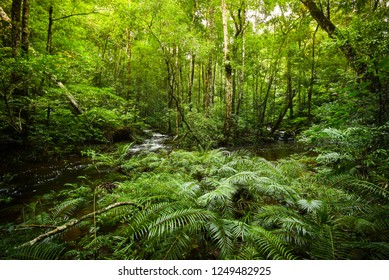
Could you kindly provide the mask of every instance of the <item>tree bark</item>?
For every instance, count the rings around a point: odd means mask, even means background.
[[[193,104],[191,103],[193,102],[192,100],[194,84],[195,70],[195,55],[192,50],[190,56],[190,70],[189,81],[188,92],[188,96],[189,110],[192,111]]]
[[[209,117],[210,112],[209,114],[211,104],[213,99],[213,74],[212,70],[213,64],[213,55],[212,50],[211,50],[208,56],[208,62],[205,80],[204,95],[204,108],[206,117]],[[213,42],[214,38],[213,33],[213,26],[214,8],[210,6],[209,13],[209,21],[208,25],[209,29],[209,42]]]
[[[53,8],[54,7],[50,6],[49,11],[49,16],[48,29],[47,34],[46,51],[49,55],[50,54],[52,53],[52,35],[53,17]]]
[[[232,69],[229,52],[228,39],[228,29],[227,14],[226,1],[222,0],[222,15],[223,27],[224,49],[224,57],[225,79],[225,103],[226,107],[225,111],[224,134],[224,140],[225,144],[228,144],[230,136],[231,125],[232,119]]]
[[[311,60],[312,58],[311,67],[311,74],[310,83],[308,91],[308,118],[311,122],[312,118],[312,115],[311,110],[312,106],[312,102],[313,88],[315,76],[315,42],[316,34],[318,30],[319,25],[317,25],[312,37],[312,45]]]
[[[15,58],[18,55],[20,47],[21,37],[21,14],[22,0],[13,0],[12,4],[11,15],[11,21],[12,25],[11,38],[12,53]]]
[[[30,10],[30,1],[28,0],[23,0],[22,13],[22,21],[21,40],[21,48],[24,54],[28,54],[29,48],[29,30],[28,25]]]
[[[0,7],[0,20],[3,21],[10,22],[11,20],[8,16],[4,11],[2,7]]]

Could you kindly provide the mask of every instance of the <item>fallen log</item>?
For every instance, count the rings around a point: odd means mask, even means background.
[[[63,225],[57,227],[52,230],[40,235],[33,239],[27,242],[23,243],[20,247],[31,246],[49,237],[62,232],[71,227],[87,219],[91,218],[108,211],[114,208],[129,205],[135,205],[135,203],[133,202],[119,202],[112,204],[102,209],[85,215],[77,219],[73,219]]]
[[[74,112],[78,115],[82,114],[83,112],[82,108],[81,107],[78,103],[75,98],[68,90],[63,84],[62,82],[58,81],[55,75],[45,72],[47,73],[45,73],[48,77],[49,75],[50,80],[63,90],[64,90],[66,98],[69,102]]]

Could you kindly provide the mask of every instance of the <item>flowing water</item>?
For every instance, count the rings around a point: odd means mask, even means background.
[[[59,191],[64,189],[67,184],[77,183],[79,176],[84,176],[91,180],[98,179],[100,175],[95,168],[89,168],[92,164],[91,158],[73,157],[66,160],[31,164],[24,164],[23,166],[11,168],[0,173],[0,197],[9,197],[13,199],[10,203],[0,202],[0,223],[11,221],[17,218],[20,214],[23,207],[30,202],[34,201],[34,197],[48,193],[51,191]],[[170,137],[159,133],[152,133],[151,139],[147,139],[141,144],[132,146],[128,153],[132,154],[136,154],[148,152],[155,152],[160,150],[169,148],[165,143]]]
[[[0,176],[0,197],[12,197],[12,202],[8,203],[0,202],[0,223],[12,221],[21,214],[21,209],[27,204],[34,201],[34,197],[53,191],[59,191],[64,189],[68,183],[77,183],[79,176],[85,176],[91,180],[99,178],[99,174],[94,168],[86,168],[92,165],[91,159],[78,157],[74,157],[66,160],[60,161],[24,165],[15,169],[11,168],[5,172],[1,172]],[[256,147],[244,147],[257,155],[265,158],[268,160],[277,160],[291,155],[295,153],[302,153],[307,151],[306,147],[296,142],[278,142],[260,145]],[[132,146],[129,151],[130,154],[135,154],[159,151],[173,149],[166,142],[171,138],[166,135],[158,133],[152,133],[151,138],[147,139],[141,144]]]

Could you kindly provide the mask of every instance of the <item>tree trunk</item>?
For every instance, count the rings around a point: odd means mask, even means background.
[[[205,114],[208,118],[211,104],[213,99],[213,74],[212,70],[213,64],[213,55],[212,50],[211,50],[208,57],[208,62],[205,80],[204,95],[204,106]],[[209,29],[209,38],[208,40],[212,43],[214,39],[213,32],[213,26],[214,8],[210,6],[209,13],[209,21],[208,25]]]
[[[52,34],[53,16],[53,8],[54,7],[50,6],[49,11],[49,16],[48,29],[47,34],[46,51],[49,54],[53,53],[52,52]]]
[[[311,109],[312,107],[312,99],[313,89],[315,74],[315,40],[316,34],[318,30],[319,25],[317,25],[315,30],[313,34],[312,41],[312,54],[311,72],[311,76],[310,83],[308,91],[308,118],[310,122],[312,119]]]
[[[11,17],[12,28],[11,35],[11,39],[12,53],[15,58],[19,53],[21,38],[21,14],[22,0],[13,0],[12,4]]]
[[[293,92],[292,90],[292,95],[288,98],[287,103],[284,108],[280,113],[276,121],[272,127],[271,129],[271,133],[274,133],[280,126],[282,122],[282,121],[286,114],[288,110],[293,104],[293,99],[294,97]]]
[[[130,89],[131,83],[132,67],[131,63],[132,57],[132,51],[131,36],[131,32],[127,27],[126,32],[126,47],[127,61],[126,65],[127,73],[126,81],[128,88],[126,89],[127,99],[131,98],[130,97]]]
[[[359,59],[358,55],[356,51],[347,39],[343,37],[341,33],[327,16],[325,16],[323,12],[316,4],[313,0],[300,0],[308,9],[312,17],[316,20],[320,27],[326,31],[330,38],[337,39],[340,43],[340,48],[350,64],[359,76],[363,77],[364,80],[368,80],[374,84],[374,81],[372,76],[368,70],[368,65]]]
[[[30,1],[28,0],[23,0],[22,13],[22,21],[21,40],[21,48],[24,54],[28,54],[29,48],[29,32],[28,23],[30,11]]]
[[[366,82],[369,86],[369,91],[376,94],[380,94],[380,90],[381,86],[379,78],[374,73],[374,71],[370,71],[369,66],[361,59],[356,51],[350,43],[336,27],[332,22],[329,17],[324,15],[323,11],[319,8],[313,0],[300,0],[306,7],[309,11],[312,17],[315,19],[322,29],[324,29],[331,38],[338,40],[341,50],[347,59],[349,63],[358,75],[361,81]],[[384,113],[382,109],[383,105],[379,100],[379,109],[377,119],[380,124],[382,120],[382,116]],[[329,10],[328,6],[326,10]]]
[[[225,79],[225,103],[226,107],[225,112],[224,135],[225,144],[228,144],[230,136],[231,125],[232,119],[232,69],[229,52],[228,39],[228,29],[227,14],[226,1],[222,0],[222,14],[223,26],[224,48],[224,57]]]
[[[288,53],[287,60],[287,76],[286,74],[287,82],[287,94],[286,94],[289,106],[287,108],[289,109],[290,115],[290,119],[292,119],[294,118],[293,105],[293,101],[292,74],[291,64],[290,59],[291,55],[292,54]]]
[[[239,118],[241,107],[242,107],[244,90],[243,86],[245,78],[245,41],[243,37],[243,32],[242,35],[242,58],[241,56],[242,62],[242,68],[239,76],[239,80],[238,99],[236,113]]]

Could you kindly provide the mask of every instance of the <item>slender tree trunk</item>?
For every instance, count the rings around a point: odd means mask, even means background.
[[[333,23],[316,4],[313,0],[300,0],[306,7],[309,11],[312,17],[315,19],[322,29],[326,31],[330,38],[338,39],[340,43],[340,48],[348,60],[350,64],[354,69],[358,75],[362,75],[367,73],[368,68],[366,64],[358,60],[358,56],[354,48],[353,48],[348,40],[344,40],[343,36]]]
[[[13,0],[12,2],[11,17],[12,28],[11,33],[11,37],[12,53],[15,58],[19,53],[20,46],[21,40],[21,16],[22,0]]]
[[[316,34],[318,30],[319,25],[317,25],[312,37],[312,55],[311,72],[311,76],[310,83],[308,91],[308,117],[311,122],[312,118],[312,114],[311,112],[312,104],[312,100],[313,88],[315,76],[315,40]]]
[[[226,144],[228,144],[230,136],[231,125],[232,121],[232,69],[229,52],[228,37],[228,29],[226,1],[222,0],[222,15],[223,27],[224,49],[224,57],[225,79],[225,103],[226,107],[225,112],[224,135],[224,140]]]
[[[193,90],[194,86],[195,68],[195,55],[192,50],[190,56],[190,72],[189,79],[188,92],[188,96],[189,110],[192,111],[193,104],[192,103]]]
[[[126,47],[127,61],[126,65],[127,71],[126,83],[128,87],[126,90],[127,94],[127,99],[131,98],[130,97],[131,76],[132,72],[132,67],[131,63],[132,55],[131,33],[131,32],[128,27],[126,30]]]
[[[271,133],[274,133],[280,126],[282,122],[282,121],[286,114],[288,110],[291,106],[293,103],[293,98],[294,96],[292,95],[287,102],[287,103],[284,108],[280,113],[276,121],[272,127],[271,129]]]
[[[30,10],[30,1],[28,0],[23,0],[22,13],[22,21],[21,40],[21,48],[24,54],[28,54],[29,48],[29,30],[28,25]]]
[[[205,80],[204,95],[204,105],[205,113],[206,117],[209,117],[210,106],[211,106],[213,98],[213,54],[212,50],[211,50],[208,56],[208,62]],[[209,42],[213,42],[214,39],[213,32],[214,8],[210,6],[209,11],[209,18],[208,22],[209,34],[209,39],[208,37]]]
[[[58,81],[56,77],[54,75],[47,73],[46,73],[52,82],[53,82],[60,88],[65,92],[66,98],[71,106],[73,110],[76,115],[79,115],[83,113],[83,111],[81,107],[78,103],[75,98],[62,83],[63,82]]]
[[[241,107],[242,107],[244,91],[245,70],[245,41],[243,37],[243,32],[242,34],[242,58],[241,56],[242,62],[242,68],[239,77],[239,83],[237,108],[236,113],[239,118]]]
[[[290,114],[290,119],[293,119],[294,117],[293,104],[293,97],[292,72],[290,58],[291,54],[288,54],[287,61],[287,94],[286,94],[289,106],[288,106]]]
[[[275,73],[270,73],[269,81],[267,87],[264,99],[261,108],[262,106],[262,109],[260,113],[260,117],[258,122],[259,124],[259,128],[262,128],[265,124],[265,116],[269,98],[273,84]]]
[[[52,35],[53,17],[53,8],[51,5],[49,8],[49,18],[47,35],[46,50],[47,53],[50,54],[52,53]]]
[[[202,65],[200,62],[198,65],[198,82],[197,84],[198,88],[197,93],[196,106],[198,111],[202,110],[201,109],[201,85],[202,69]]]

